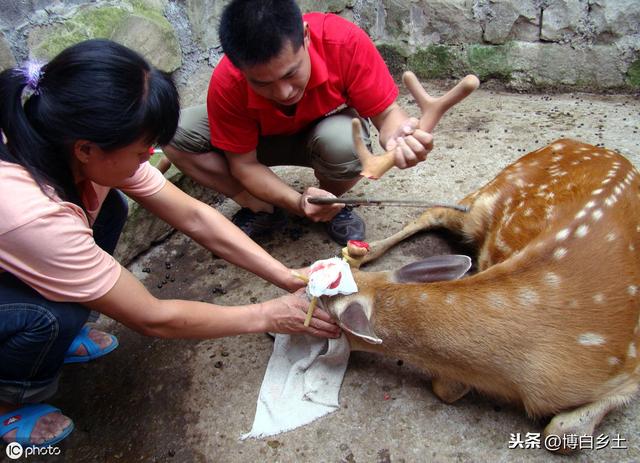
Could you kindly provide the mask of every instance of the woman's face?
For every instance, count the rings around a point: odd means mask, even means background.
[[[88,141],[83,150],[85,155],[80,157],[79,170],[80,177],[90,180],[101,185],[111,187],[119,185],[126,179],[134,175],[140,165],[148,160],[151,156],[151,150],[148,142],[141,139],[133,143],[122,148],[110,151],[105,151],[95,144]]]

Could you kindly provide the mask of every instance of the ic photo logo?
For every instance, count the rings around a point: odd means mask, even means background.
[[[9,458],[15,460],[21,458],[23,454],[23,448],[21,444],[17,442],[12,442],[7,445],[6,449],[6,453]]]
[[[50,446],[44,447],[37,447],[31,446],[23,447],[19,442],[12,442],[7,445],[6,449],[6,453],[9,459],[15,460],[19,459],[24,455],[26,459],[31,456],[49,456],[60,455],[61,451],[59,447]]]

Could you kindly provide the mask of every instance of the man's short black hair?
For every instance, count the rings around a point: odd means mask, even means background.
[[[219,36],[223,51],[236,67],[243,68],[265,63],[278,55],[290,40],[296,52],[304,42],[304,32],[302,16],[300,9],[294,0],[234,0],[225,7],[222,15],[219,30]]]

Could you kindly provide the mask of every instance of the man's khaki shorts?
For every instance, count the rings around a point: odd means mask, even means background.
[[[352,108],[346,108],[336,113],[318,120],[302,131],[293,135],[260,136],[257,149],[258,162],[268,166],[290,165],[311,167],[322,177],[336,181],[352,179],[358,176],[362,168],[353,147],[351,123],[351,119],[360,115]],[[173,139],[170,144],[178,150],[196,154],[208,152],[224,153],[211,144],[209,125],[205,104],[181,110],[179,126]],[[370,147],[369,129],[368,122],[360,117],[363,126],[362,136],[366,144]]]

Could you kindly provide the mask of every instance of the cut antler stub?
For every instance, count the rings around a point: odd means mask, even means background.
[[[355,150],[362,166],[361,176],[371,179],[378,179],[388,170],[394,166],[394,161],[393,152],[388,152],[381,155],[373,155],[369,150],[362,139],[361,133],[362,129],[361,124],[359,119],[355,118],[352,121],[352,136]]]
[[[413,72],[408,71],[403,74],[403,81],[420,107],[422,113],[419,124],[419,129],[432,134],[435,127],[446,111],[472,93],[479,85],[479,79],[473,75],[468,75],[445,94],[437,98],[431,97],[424,89]],[[383,154],[375,156],[368,150],[361,137],[361,125],[359,119],[353,119],[352,126],[352,134],[355,150],[362,165],[361,176],[371,179],[378,179],[388,170],[394,166],[394,155],[392,150]]]

